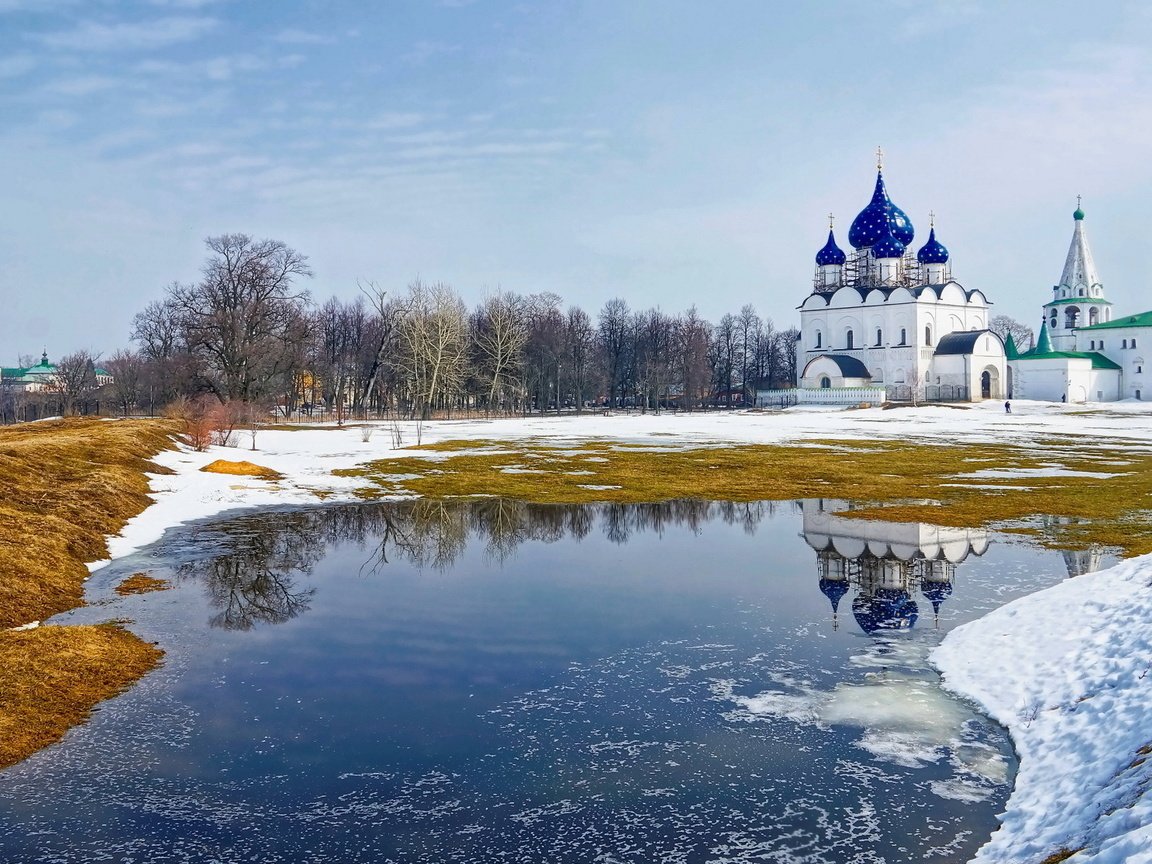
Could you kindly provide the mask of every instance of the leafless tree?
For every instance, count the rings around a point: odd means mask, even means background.
[[[168,290],[167,304],[175,310],[187,348],[205,359],[211,388],[221,400],[247,401],[265,389],[277,376],[290,370],[293,359],[293,341],[298,339],[301,322],[300,306],[308,301],[308,293],[295,287],[296,279],[312,275],[306,257],[277,240],[254,240],[245,234],[228,234],[206,239],[210,254],[205,263],[201,281],[195,285],[174,283]]]
[[[607,302],[599,313],[598,328],[598,340],[605,364],[605,375],[608,392],[608,404],[613,407],[622,403],[627,385],[630,311],[628,305],[623,299],[616,298]]]
[[[484,299],[474,316],[473,337],[477,349],[481,379],[488,382],[486,404],[489,410],[496,406],[510,408],[512,404],[512,391],[519,379],[524,361],[524,352],[529,336],[524,299],[509,292],[499,291]]]
[[[71,416],[76,413],[76,408],[95,393],[97,386],[95,362],[98,357],[85,349],[62,357],[56,364],[55,374],[48,379],[45,390],[59,398],[61,411],[64,416]]]
[[[145,363],[138,353],[119,349],[104,365],[113,379],[109,389],[119,404],[122,416],[128,416],[139,403],[142,385],[144,381]]]
[[[442,403],[458,390],[464,374],[467,348],[466,332],[467,322],[464,304],[450,287],[442,283],[428,285],[418,280],[411,284],[401,315],[399,327],[401,352],[398,361],[405,374],[411,396],[412,416],[428,420],[437,401]]]
[[[1010,334],[1019,352],[1023,352],[1031,349],[1034,343],[1034,334],[1032,329],[1007,315],[1001,314],[992,317],[989,323],[989,329],[1006,341]]]

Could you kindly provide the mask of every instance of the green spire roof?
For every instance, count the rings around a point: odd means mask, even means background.
[[[1006,359],[1011,360],[1017,359],[1020,355],[1013,336],[1011,332],[1009,332],[1004,342],[1006,357]]]
[[[1034,355],[1047,354],[1052,353],[1052,348],[1046,324],[1042,324],[1039,336],[1035,347],[1029,353]]]
[[[1085,216],[1084,211],[1078,206],[1073,215],[1074,220],[1079,221],[1083,220]]]

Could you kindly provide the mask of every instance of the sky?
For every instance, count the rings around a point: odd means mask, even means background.
[[[934,211],[938,237],[951,251],[954,279],[986,293],[995,309],[1034,326],[1063,268],[1078,194],[1105,291],[1119,315],[1152,309],[1144,275],[1152,165],[1152,7],[1140,2],[1003,2],[908,0],[805,3],[745,0],[0,0],[0,363],[46,349],[53,358],[83,348],[106,354],[128,345],[132,317],[173,283],[197,280],[208,236],[237,232],[281,240],[310,258],[312,296],[352,298],[367,280],[398,294],[414,279],[451,284],[471,306],[493,291],[552,292],[594,314],[611,298],[675,313],[694,305],[712,321],[749,303],[779,327],[796,326],[832,212],[843,248],[851,219],[870,200],[879,145],[890,195],[916,225],[918,249]]]

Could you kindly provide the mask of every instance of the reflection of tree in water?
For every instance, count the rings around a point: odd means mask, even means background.
[[[525,542],[554,543],[567,537],[583,539],[599,524],[608,540],[624,544],[634,533],[661,532],[674,524],[697,533],[705,523],[717,518],[753,533],[761,520],[775,511],[775,502],[732,504],[685,499],[658,503],[579,505],[539,505],[492,497],[457,503],[423,499],[355,505],[247,516],[197,532],[197,549],[210,549],[212,557],[186,562],[180,574],[204,579],[212,604],[219,610],[210,621],[212,626],[245,630],[262,623],[282,623],[307,610],[316,588],[298,589],[296,578],[308,575],[331,544],[351,541],[371,550],[361,572],[374,572],[399,559],[421,568],[448,569],[461,557],[470,540],[482,541],[489,559],[502,564]]]
[[[281,623],[295,617],[308,608],[315,588],[298,589],[294,583],[296,574],[307,574],[323,553],[324,546],[316,542],[306,513],[279,513],[272,519],[251,517],[224,524],[211,530],[219,532],[216,543],[224,552],[209,559],[187,562],[180,567],[181,576],[194,576],[205,580],[210,601],[219,610],[210,620],[210,626],[234,630],[247,630],[260,623]]]

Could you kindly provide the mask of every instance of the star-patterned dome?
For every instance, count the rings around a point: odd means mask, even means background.
[[[949,259],[949,253],[946,247],[944,246],[935,238],[934,228],[932,226],[928,240],[920,249],[917,254],[917,260],[923,264],[941,264],[946,263]]]
[[[871,246],[871,255],[877,259],[903,258],[906,247],[904,243],[896,237],[888,226],[884,226],[882,233]]]
[[[846,255],[838,246],[835,241],[832,229],[830,228],[827,241],[825,245],[817,254],[815,259],[818,266],[833,265],[844,265],[846,261]]]
[[[886,228],[893,237],[906,247],[914,240],[914,227],[904,212],[889,199],[884,182],[882,172],[878,170],[876,184],[873,196],[870,202],[854,219],[849,232],[849,241],[854,248],[859,249],[872,246],[882,238]]]

